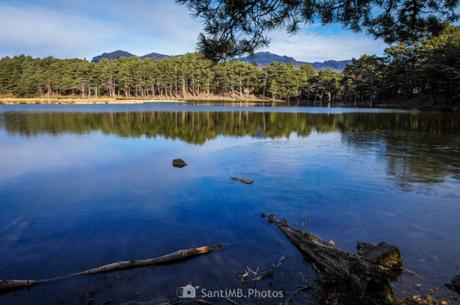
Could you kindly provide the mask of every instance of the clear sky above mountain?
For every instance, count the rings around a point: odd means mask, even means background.
[[[0,0],[0,56],[23,54],[42,57],[51,55],[62,58],[73,57],[90,58],[101,53],[121,49],[139,55],[153,52],[174,55],[195,51],[197,36],[201,29],[201,22],[192,18],[185,7],[179,5],[173,0],[132,0],[128,1],[112,0],[28,0],[18,1]],[[336,25],[324,27],[320,25],[309,25],[303,27],[302,31],[295,36],[291,36],[283,32],[274,32],[269,35],[272,41],[270,46],[263,50],[282,55],[287,55],[303,61],[320,61],[330,59],[341,60],[359,56],[364,53],[381,54],[385,46],[383,42],[377,41],[366,35],[353,33]]]

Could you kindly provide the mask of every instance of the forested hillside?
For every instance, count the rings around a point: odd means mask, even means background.
[[[328,70],[315,71],[311,65],[305,64],[297,68],[292,65],[275,62],[261,68],[246,62],[234,60],[216,64],[196,53],[162,59],[140,59],[136,57],[122,57],[112,61],[104,60],[94,63],[79,59],[34,58],[26,56],[7,57],[0,59],[0,94],[4,96],[29,97],[73,96],[92,97],[106,96],[113,97],[172,97],[183,98],[210,95],[222,95],[241,98],[252,95],[269,98],[290,100],[294,99],[319,102],[340,101],[352,103],[374,103],[383,101],[421,98],[428,99],[434,103],[454,103],[459,101],[460,87],[460,27],[449,26],[440,35],[412,45],[400,44],[387,48],[383,57],[365,55],[352,61],[343,72]]]

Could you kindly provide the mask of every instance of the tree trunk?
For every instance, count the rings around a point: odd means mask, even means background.
[[[185,77],[183,76],[181,81],[182,83],[182,97],[185,98],[186,94],[186,90]]]

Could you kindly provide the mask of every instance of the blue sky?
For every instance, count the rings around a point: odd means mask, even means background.
[[[137,55],[141,55],[152,52],[174,55],[195,51],[197,37],[202,28],[200,21],[192,18],[185,7],[176,4],[174,0],[132,0],[128,1],[110,0],[28,0],[17,1],[0,0],[0,56],[23,54],[39,57],[54,56],[61,58],[77,57],[89,59],[98,54],[119,49],[125,50]],[[282,32],[273,32],[269,34],[271,45],[264,50],[283,55],[292,56],[299,60],[310,61],[320,61],[328,59],[347,59],[365,54],[382,54],[385,44],[366,35],[353,33],[336,25],[324,27],[320,25],[305,25],[297,35],[292,36]]]

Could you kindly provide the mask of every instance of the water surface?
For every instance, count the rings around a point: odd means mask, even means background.
[[[285,261],[273,279],[256,284],[260,288],[277,286],[289,293],[305,283],[314,281],[315,274],[286,238],[259,216],[261,211],[275,213],[296,227],[335,241],[339,247],[353,252],[357,241],[378,242],[383,240],[400,247],[407,267],[421,275],[423,279],[404,276],[394,286],[404,294],[417,283],[422,284],[421,292],[441,286],[460,271],[460,220],[460,116],[452,114],[326,108],[193,106],[185,104],[145,104],[141,105],[100,105],[0,106],[0,279],[40,279],[75,272],[119,260],[153,257],[184,248],[219,242],[229,243],[228,247],[218,252],[175,265],[138,269],[47,284],[0,297],[0,304],[100,304],[109,300],[116,304],[132,302],[151,302],[155,304],[175,297],[176,288],[190,282],[208,288],[242,287],[238,276],[248,266],[265,270],[285,255]],[[171,168],[171,160],[178,157],[185,159],[190,165],[182,169]],[[255,179],[254,185],[246,185],[230,180],[235,175]],[[267,305],[271,301],[253,300]]]

